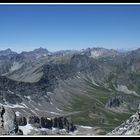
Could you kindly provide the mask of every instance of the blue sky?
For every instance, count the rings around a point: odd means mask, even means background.
[[[81,49],[91,47],[101,47],[118,49],[127,48],[136,48],[140,47],[140,5],[131,5],[127,6],[123,5],[87,5],[78,6],[74,5],[56,5],[44,5],[42,6],[36,5],[31,6],[27,5],[12,5],[8,6],[0,5],[0,50],[10,48],[19,52],[24,50],[28,51],[37,48],[42,47],[46,48],[50,51],[64,50],[69,49]]]

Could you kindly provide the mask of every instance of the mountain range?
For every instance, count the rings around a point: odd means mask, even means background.
[[[112,49],[98,48],[89,48],[78,51],[76,50],[63,50],[56,52],[50,52],[46,49],[40,48],[29,52],[25,52],[18,53],[14,52],[10,49],[0,51],[0,105],[7,107],[12,108],[17,115],[23,117],[32,116],[36,116],[52,118],[61,116],[66,117],[70,117],[75,125],[81,130],[81,126],[87,127],[87,135],[92,126],[93,132],[89,132],[94,134],[107,134],[121,124],[132,115],[136,113],[140,100],[140,49],[129,51],[117,51]]]

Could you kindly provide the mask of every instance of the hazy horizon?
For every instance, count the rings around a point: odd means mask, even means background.
[[[27,51],[31,51],[37,48],[42,47],[47,49],[52,52],[62,50],[79,50],[87,48],[99,47],[103,48],[119,50],[127,50],[135,48],[139,48],[140,44],[139,40],[140,36],[139,29],[140,31],[140,5],[0,5],[0,20],[1,18],[0,27],[0,50],[4,50],[9,48],[17,52]]]
[[[22,50],[20,51],[14,50],[10,48],[0,49],[0,51],[4,51],[10,49],[10,50],[19,54],[23,52],[30,52],[35,50],[38,49],[43,48],[41,49],[46,49],[50,52],[53,53],[61,51],[68,51],[66,50],[71,51],[80,51],[90,48],[90,49],[99,48],[111,50],[111,49],[117,51],[120,52],[126,52],[136,50],[140,48],[140,47],[136,48],[126,48],[128,49],[124,48],[118,49],[113,48],[113,49],[112,48],[98,47],[90,47],[79,49],[63,49],[54,51],[50,51],[48,48],[42,47],[37,47],[39,48],[34,48],[31,50]]]

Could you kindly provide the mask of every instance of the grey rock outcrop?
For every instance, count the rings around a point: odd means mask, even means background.
[[[139,109],[138,107],[138,111],[123,123],[112,131],[113,132],[111,132],[106,135],[140,135],[140,118]]]
[[[3,125],[5,129],[8,133],[12,133],[10,132],[14,133],[13,132],[17,133],[18,129],[18,127],[16,121],[16,116],[14,112],[10,109],[9,108],[5,108],[5,113],[3,115],[3,122],[4,124]]]
[[[53,123],[52,119],[48,119],[47,117],[41,117],[41,125],[44,129],[45,128],[51,129],[53,127]]]
[[[58,129],[59,130],[65,129],[67,133],[72,132],[74,132],[76,129],[76,127],[70,119],[65,117],[61,117],[49,118],[45,117],[33,116],[28,116],[30,117],[25,118],[27,117],[17,117],[17,122],[19,126],[26,126],[28,124],[32,125],[32,127],[39,129],[43,128],[46,129],[50,129],[50,131],[54,128]]]
[[[40,123],[40,118],[36,116],[30,116],[28,119],[28,123],[31,124]]]
[[[5,135],[22,135],[22,131],[20,129],[19,131],[18,125],[16,120],[16,116],[15,112],[11,109],[6,107],[0,106],[0,115],[1,113],[0,120],[1,120],[0,124],[1,128],[5,131]]]
[[[123,104],[124,100],[122,96],[117,96],[113,97],[107,102],[106,107],[112,108],[113,107],[119,107],[121,104],[122,102]]]
[[[23,126],[27,125],[27,119],[24,117],[16,117],[16,120],[19,126]]]
[[[0,106],[0,116],[1,114],[0,119],[0,126],[3,127],[4,127],[4,117],[3,116],[5,112],[5,108],[2,106]]]

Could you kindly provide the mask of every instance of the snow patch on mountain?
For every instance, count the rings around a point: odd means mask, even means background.
[[[117,85],[116,90],[122,92],[123,92],[127,94],[132,94],[136,96],[139,96],[135,91],[129,90],[127,86],[121,85]]]
[[[102,52],[101,51],[97,51],[93,50],[95,51],[91,51],[91,57],[96,58],[98,58],[101,54],[102,56]]]
[[[84,126],[81,125],[80,127],[87,129],[92,129],[94,127]]]
[[[54,112],[50,112],[51,114],[56,115],[61,115],[58,113]]]
[[[15,62],[13,62],[13,64],[10,70],[10,72],[20,69],[23,65],[23,63]]]
[[[22,130],[24,135],[28,135],[31,131],[31,130],[35,130],[34,129],[31,125],[32,124],[28,124],[25,126],[19,126],[19,130],[20,128]]]
[[[30,103],[32,101],[30,96],[24,96],[25,98],[29,100]]]
[[[92,82],[95,86],[99,86],[93,79]]]
[[[44,53],[45,54],[36,54],[36,59],[38,59],[42,57],[46,57],[48,55]]]
[[[16,113],[15,111],[16,116],[20,116],[21,113],[17,111]]]
[[[56,107],[56,111],[57,110],[61,112],[63,112],[63,111]]]
[[[1,106],[12,108],[26,108],[24,106],[17,104],[10,104],[6,102],[4,103],[6,104],[2,104],[0,103]]]
[[[9,90],[7,91],[11,94],[15,94],[15,93]]]

